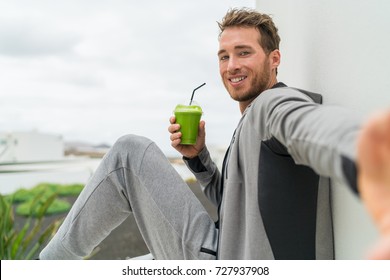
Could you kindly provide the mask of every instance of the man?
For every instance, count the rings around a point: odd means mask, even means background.
[[[220,172],[212,161],[205,143],[205,122],[200,123],[197,145],[191,146],[180,145],[179,126],[171,116],[169,130],[173,147],[181,153],[185,162],[200,183],[205,194],[218,207],[219,219],[216,224],[154,143],[147,139],[131,135],[120,138],[105,157],[92,178],[78,198],[57,234],[40,255],[40,259],[77,259],[87,255],[116,227],[132,212],[148,248],[156,259],[332,259],[334,255],[329,199],[329,177],[345,182],[356,192],[356,144],[360,125],[358,120],[340,108],[321,106],[319,95],[287,87],[277,81],[277,68],[280,62],[279,41],[277,30],[270,17],[251,10],[230,10],[219,25],[221,30],[218,55],[222,80],[231,97],[238,102],[242,117],[235,131]]]

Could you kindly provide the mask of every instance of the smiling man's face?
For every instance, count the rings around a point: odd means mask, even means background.
[[[218,54],[219,62],[220,74],[225,87],[232,98],[240,103],[241,112],[263,91],[272,87],[277,82],[276,77],[276,69],[279,64],[280,56],[278,49],[267,55],[259,44],[260,34],[256,28],[250,27],[229,27],[223,31],[220,37]],[[275,59],[275,52],[277,57]]]

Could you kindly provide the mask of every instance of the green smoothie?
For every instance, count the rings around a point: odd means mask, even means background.
[[[198,130],[200,119],[201,119],[202,111],[201,107],[197,105],[184,105],[180,104],[175,107],[174,113],[176,118],[176,123],[180,124],[180,130],[179,130],[182,134],[181,140],[181,144],[188,145],[195,145],[198,134]]]

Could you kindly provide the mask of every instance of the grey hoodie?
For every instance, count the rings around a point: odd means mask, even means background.
[[[330,201],[330,178],[346,183],[356,191],[355,144],[361,121],[344,109],[334,106],[319,105],[319,95],[288,87],[280,83],[273,88],[262,93],[247,107],[235,131],[225,157],[222,173],[217,169],[206,147],[196,158],[184,161],[200,183],[205,194],[219,209],[219,243],[217,255],[219,259],[334,259],[333,236]]]

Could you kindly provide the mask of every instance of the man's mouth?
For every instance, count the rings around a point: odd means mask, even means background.
[[[230,78],[229,81],[233,83],[238,83],[247,78],[246,76],[240,76],[242,77],[238,77]]]

